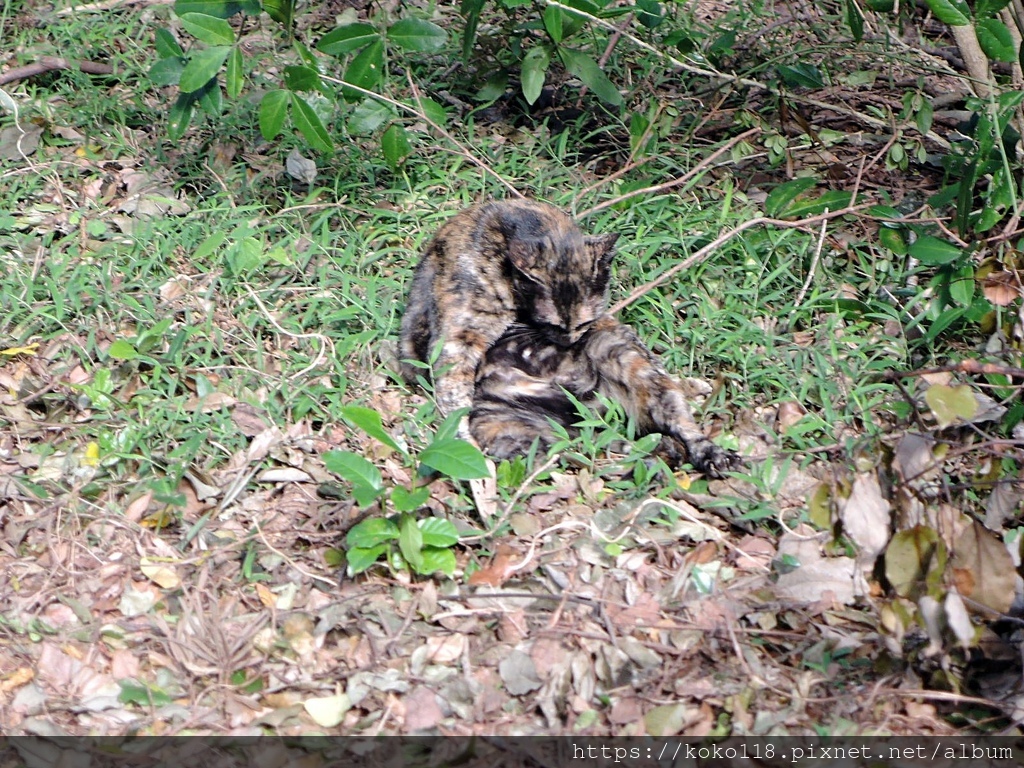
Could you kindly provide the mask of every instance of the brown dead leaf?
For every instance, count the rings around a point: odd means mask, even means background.
[[[637,722],[642,718],[642,703],[640,699],[632,696],[625,696],[627,697],[618,698],[614,701],[608,716],[609,722],[618,725],[625,725]]]
[[[817,603],[829,592],[837,603],[850,604],[855,600],[854,585],[855,561],[848,557],[823,558],[814,530],[802,523],[792,533],[788,532],[779,539],[778,553],[780,558],[788,555],[798,561],[800,565],[792,571],[781,574],[775,586],[775,592],[782,598],[804,603]]]
[[[1007,613],[1014,600],[1016,575],[1012,558],[1003,542],[976,521],[965,529],[956,542],[950,566],[957,592],[964,597],[1000,613]]]
[[[519,559],[516,551],[508,544],[500,544],[492,561],[489,565],[471,574],[468,581],[470,586],[488,585],[494,587],[499,587],[513,574],[512,568]]]
[[[609,617],[616,626],[623,629],[630,629],[640,626],[651,626],[656,625],[660,617],[661,605],[656,596],[647,592],[640,594],[634,604],[625,608],[610,603],[607,608],[607,613]]]
[[[422,731],[435,728],[444,715],[437,701],[437,695],[431,690],[424,686],[417,686],[404,698],[405,712],[404,726],[403,730],[407,733]]]
[[[993,304],[999,306],[1007,306],[1022,295],[1022,291],[1020,281],[1016,273],[1003,270],[990,272],[982,281],[982,290],[985,297]]]

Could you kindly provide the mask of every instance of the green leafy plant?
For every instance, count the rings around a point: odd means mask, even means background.
[[[487,477],[488,469],[485,457],[474,445],[455,436],[460,419],[466,414],[464,409],[452,413],[439,427],[432,441],[415,457],[385,430],[379,412],[360,406],[346,406],[339,410],[343,418],[353,426],[399,453],[417,478],[412,487],[387,486],[379,469],[363,456],[349,451],[331,451],[324,454],[324,466],[350,483],[353,498],[361,508],[377,503],[398,513],[392,517],[368,519],[354,526],[347,535],[349,572],[355,574],[364,571],[385,554],[390,567],[400,571],[409,568],[425,576],[439,571],[451,577],[455,568],[454,554],[448,549],[458,541],[458,532],[450,522],[436,518],[416,519],[412,514],[426,503],[430,495],[430,485],[417,483],[437,473],[454,480],[469,480]]]

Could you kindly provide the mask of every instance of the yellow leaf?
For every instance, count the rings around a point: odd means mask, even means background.
[[[19,355],[25,355],[34,356],[37,352],[40,345],[36,342],[23,347],[13,347],[0,350],[0,355],[8,356],[11,357]]]
[[[92,441],[87,444],[85,451],[85,455],[82,463],[86,466],[95,467],[99,465],[99,459],[100,455],[98,443]]]
[[[263,584],[256,582],[255,587],[256,591],[261,603],[267,608],[271,608],[275,606],[277,598],[271,590]]]
[[[678,487],[682,490],[689,490],[691,484],[691,480],[690,476],[686,473],[679,473],[675,476]]]
[[[145,576],[160,587],[167,590],[177,589],[181,584],[181,579],[173,569],[164,564],[156,563],[147,558],[140,558],[140,569]]]
[[[969,420],[977,413],[978,403],[970,387],[966,385],[952,387],[941,384],[934,384],[925,391],[925,400],[936,419],[940,427],[946,427],[956,422],[958,418],[965,420]]]
[[[350,698],[344,693],[340,693],[334,696],[310,698],[303,703],[303,707],[316,724],[323,728],[331,728],[340,724],[345,714],[351,707]]]

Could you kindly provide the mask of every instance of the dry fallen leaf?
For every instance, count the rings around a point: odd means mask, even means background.
[[[953,555],[950,561],[950,566],[957,592],[963,597],[1000,613],[1008,612],[1015,595],[1016,573],[1012,558],[1003,542],[975,521],[965,529],[955,543]]]
[[[876,557],[884,550],[889,538],[891,516],[889,502],[883,498],[877,476],[874,472],[857,474],[850,495],[842,506],[840,516],[844,531],[858,548],[858,561],[870,568]]]

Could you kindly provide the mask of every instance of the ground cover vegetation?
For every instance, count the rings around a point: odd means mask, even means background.
[[[456,4],[197,0],[47,5],[29,0],[4,5],[0,36],[0,731],[13,734],[346,733],[741,735],[1006,732],[1020,720],[1021,284],[1019,273],[1021,78],[1019,21],[1006,1],[696,3],[476,0]],[[393,345],[416,250],[451,213],[487,197],[534,193],[573,212],[590,233],[622,233],[613,282],[614,309],[691,386],[709,432],[748,459],[744,469],[720,482],[670,470],[615,406],[581,412],[581,435],[566,435],[552,453],[496,466],[493,501],[470,492],[488,466],[433,407],[427,373],[418,391],[399,381]]]

